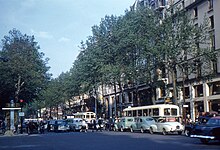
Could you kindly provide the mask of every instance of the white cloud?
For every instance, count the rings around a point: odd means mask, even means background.
[[[57,41],[62,42],[69,42],[70,40],[71,39],[64,37],[62,37]]]
[[[41,38],[48,39],[52,39],[53,37],[54,36],[49,33],[44,31],[35,31],[32,29],[31,28],[31,33],[35,35],[34,36]]]

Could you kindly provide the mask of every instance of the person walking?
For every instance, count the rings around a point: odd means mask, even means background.
[[[92,121],[92,132],[94,132],[94,130],[97,130],[96,125],[96,120],[94,118]]]

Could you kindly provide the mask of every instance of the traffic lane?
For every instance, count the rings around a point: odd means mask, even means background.
[[[184,150],[188,148],[193,150],[196,149],[211,150],[220,149],[220,142],[216,141],[213,141],[206,145],[201,143],[199,139],[198,139],[187,137],[183,135],[172,134],[166,135],[165,136],[158,133],[159,134],[156,133],[152,135],[148,133],[141,133],[135,132],[137,133],[121,132],[105,132],[105,134],[116,136],[121,136],[119,135],[126,136],[127,136],[131,138],[131,140],[133,139],[140,142],[143,141],[139,139],[144,139],[144,144],[142,144],[148,147],[146,148],[155,149],[174,149],[178,148],[178,150]]]
[[[20,136],[8,137],[0,138],[0,149],[9,149],[24,150],[22,149],[31,150],[36,150],[34,149],[41,150],[57,150],[74,149],[81,150],[86,149],[97,150],[101,149],[108,150],[116,149],[125,150],[133,150],[145,149],[156,150],[163,149],[176,150],[176,149],[180,150],[184,150],[188,148],[197,150],[201,149],[206,150],[210,150],[219,149],[219,144],[215,144],[205,145],[201,144],[199,140],[195,139],[192,139],[188,137],[176,135],[168,135],[164,136],[160,134],[151,135],[147,133],[142,134],[140,133],[118,132],[91,132],[85,133],[75,132],[75,133],[72,132],[68,133],[52,133],[40,135],[41,134],[36,134],[25,136]]]

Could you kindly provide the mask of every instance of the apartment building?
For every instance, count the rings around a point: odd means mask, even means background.
[[[218,58],[216,63],[211,63],[210,67],[210,71],[216,75],[206,80],[199,78],[201,71],[198,71],[198,74],[193,74],[187,77],[187,79],[184,83],[184,88],[179,86],[177,94],[177,103],[181,109],[181,114],[185,108],[185,115],[188,114],[193,120],[204,112],[216,112],[220,113],[220,58]],[[166,10],[170,8],[170,6],[177,6],[180,8],[184,8],[191,16],[194,22],[195,26],[201,24],[206,17],[209,21],[210,28],[210,32],[213,36],[210,40],[210,47],[214,48],[216,51],[220,51],[220,19],[217,18],[220,14],[220,10],[218,9],[220,6],[220,0],[136,0],[130,8],[134,10],[139,6],[145,6],[157,10],[161,11],[162,14],[166,13]],[[116,91],[109,87],[104,91],[103,96],[104,94],[103,100],[106,105],[106,110],[107,116],[111,116],[120,115],[123,108],[130,106],[134,106],[138,103],[133,98],[138,94],[140,99],[142,97],[146,100],[143,104],[148,105],[153,104],[146,99],[151,99],[153,95],[152,94],[151,88],[146,85],[140,85],[137,87],[129,87],[129,85],[121,91],[118,86]],[[163,96],[165,91],[169,97],[173,96],[173,86],[168,86],[166,91],[163,89],[158,87],[156,90],[156,102],[164,102]],[[162,79],[166,85],[172,85],[172,79],[168,74],[167,77]],[[177,72],[177,84],[182,85],[183,78],[179,78]]]

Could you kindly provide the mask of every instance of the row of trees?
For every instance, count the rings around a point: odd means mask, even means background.
[[[86,41],[82,41],[80,48],[81,50],[71,69],[67,72],[61,75],[55,82],[62,85],[62,94],[58,91],[57,93],[63,101],[56,102],[56,107],[66,100],[70,100],[72,97],[81,95],[85,93],[92,96],[97,93],[98,87],[109,86],[114,87],[116,95],[116,87],[118,87],[122,90],[126,84],[131,84],[136,87],[141,84],[145,84],[151,87],[153,93],[155,93],[155,87],[159,86],[157,80],[161,77],[168,77],[168,73],[172,75],[173,82],[173,88],[176,89],[176,79],[178,70],[185,79],[188,75],[197,72],[203,68],[210,67],[211,64],[216,63],[216,55],[213,48],[209,44],[211,36],[208,20],[204,18],[204,22],[196,26],[190,16],[183,10],[176,10],[172,9],[168,10],[165,16],[161,17],[161,13],[144,7],[141,7],[134,11],[126,11],[124,16],[106,16],[101,20],[100,24],[92,27],[92,34]],[[213,72],[202,71],[202,75],[204,77],[210,76]],[[173,90],[174,98],[177,99],[176,90]],[[162,72],[162,74],[158,76],[157,71],[159,68]],[[155,100],[155,95],[152,94],[152,104]],[[139,106],[142,102],[138,102]]]
[[[71,69],[67,72],[61,74],[58,78],[50,80],[50,76],[47,72],[49,68],[46,66],[48,60],[43,60],[43,54],[38,52],[39,47],[35,41],[33,36],[22,35],[19,31],[15,30],[10,31],[10,36],[6,36],[3,40],[3,48],[1,52],[1,56],[9,56],[10,61],[6,64],[0,63],[0,70],[1,86],[0,90],[1,98],[7,99],[11,96],[15,96],[16,90],[15,86],[18,82],[19,76],[24,84],[22,89],[19,93],[19,97],[28,100],[35,100],[28,106],[34,110],[45,107],[51,108],[61,106],[66,102],[70,101],[74,96],[78,96],[84,93],[96,93],[99,86],[111,86],[115,88],[115,94],[117,85],[122,90],[125,84],[129,83],[136,87],[140,84],[144,83],[152,87],[152,93],[154,93],[158,76],[156,76],[156,69],[162,70],[162,77],[167,77],[168,72],[173,75],[174,82],[178,68],[181,68],[185,75],[191,73],[197,67],[194,63],[216,61],[214,53],[210,52],[214,50],[203,46],[209,39],[208,27],[205,19],[202,25],[195,26],[187,13],[183,10],[175,12],[171,11],[161,18],[161,13],[142,6],[136,10],[126,11],[124,16],[106,16],[101,20],[100,24],[92,26],[92,34],[86,41],[82,41],[80,47],[81,50]],[[155,100],[154,95],[152,95],[152,101]]]

